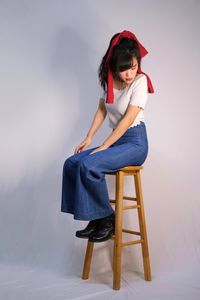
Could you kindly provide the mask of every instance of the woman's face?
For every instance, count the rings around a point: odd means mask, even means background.
[[[129,69],[126,70],[122,72],[119,72],[119,76],[121,80],[127,84],[131,84],[133,81],[137,73],[138,67],[138,63],[136,58],[133,58],[133,66]]]

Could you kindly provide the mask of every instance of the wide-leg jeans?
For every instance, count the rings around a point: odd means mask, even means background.
[[[105,173],[113,172],[123,167],[133,165],[142,165],[146,159],[148,152],[148,141],[146,127],[144,122],[140,122],[140,124],[129,128],[116,142],[106,149],[95,153],[91,153],[96,147],[84,150],[69,157],[65,160],[63,168],[61,208],[61,212],[73,214],[74,219],[81,220],[91,220],[105,217],[113,213],[113,209],[109,201],[109,195],[105,177]]]

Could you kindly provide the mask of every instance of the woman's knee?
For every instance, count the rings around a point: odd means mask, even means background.
[[[75,162],[73,158],[73,156],[69,156],[71,157],[68,157],[65,161],[63,165],[63,171],[64,171],[71,168],[73,165],[74,167]]]
[[[87,161],[91,160],[90,159],[89,154],[94,149],[97,147],[89,149],[83,151],[79,153],[74,154],[69,157],[65,160],[63,168],[64,170],[73,167],[82,166],[84,165],[87,169]]]
[[[99,167],[99,164],[97,162],[95,163],[91,156],[89,156],[84,158],[79,162],[80,172],[80,173],[84,175],[85,178],[92,179],[92,180],[96,179],[100,179],[102,176],[103,175]]]
[[[65,160],[63,168],[64,170],[68,169],[72,167],[78,166],[81,161],[82,161],[83,157],[83,156],[76,154],[73,155],[69,157]]]

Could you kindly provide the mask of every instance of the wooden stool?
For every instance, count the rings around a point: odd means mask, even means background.
[[[145,216],[143,203],[141,181],[140,174],[140,170],[144,167],[140,166],[128,166],[111,173],[106,173],[109,175],[116,175],[116,192],[115,194],[116,200],[110,200],[110,203],[115,205],[115,234],[111,238],[114,242],[113,265],[113,290],[120,290],[121,274],[121,257],[122,247],[129,246],[137,244],[141,244],[143,260],[144,272],[144,279],[150,282],[151,278],[150,260],[149,256],[147,236],[145,220]],[[135,231],[128,229],[123,229],[122,224],[123,210],[130,209],[134,209],[137,208],[139,224],[140,231]],[[93,250],[94,243],[88,240],[83,271],[82,275],[82,279],[88,279],[89,277],[90,268]],[[124,188],[124,176],[128,175],[134,176],[134,181],[135,187],[136,197],[123,196]],[[140,239],[128,242],[122,242],[122,232],[140,236]],[[136,201],[136,205],[123,205],[123,200]]]

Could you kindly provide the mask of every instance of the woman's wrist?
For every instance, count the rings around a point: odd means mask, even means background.
[[[103,147],[108,148],[110,146],[105,142],[100,146]]]
[[[90,133],[89,132],[86,136],[86,138],[88,138],[92,139],[93,135]]]

